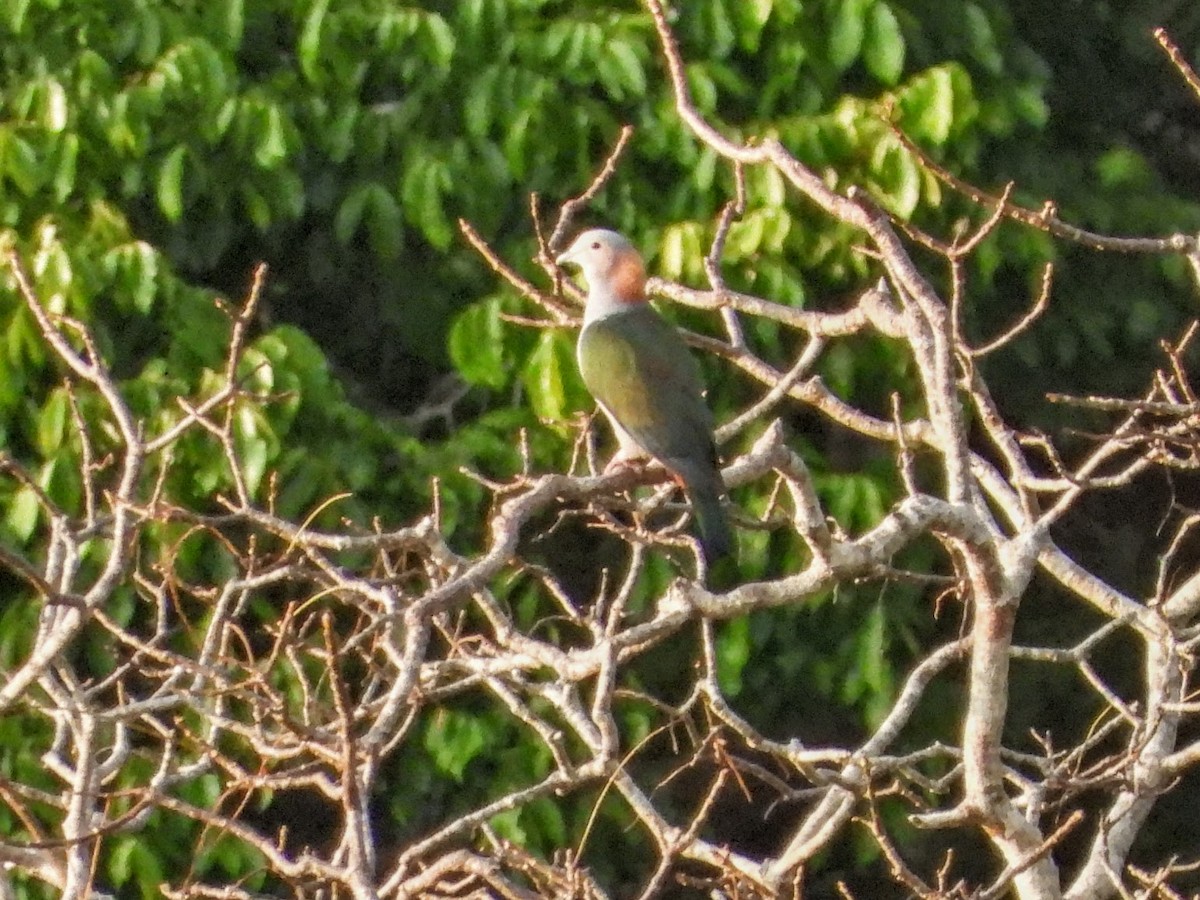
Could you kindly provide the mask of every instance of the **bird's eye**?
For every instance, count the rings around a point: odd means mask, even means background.
[[[591,244],[591,248],[595,250],[599,250],[601,246],[600,242],[596,241]]]

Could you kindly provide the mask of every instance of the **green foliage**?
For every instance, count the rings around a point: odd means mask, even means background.
[[[741,618],[731,622],[722,629],[716,645],[717,653],[718,677],[722,688],[732,697],[737,697],[742,691],[742,673],[750,657],[752,649],[750,637],[749,619]]]
[[[598,199],[596,214],[639,237],[661,274],[696,282],[715,212],[732,186],[729,172],[696,147],[669,114],[648,18],[625,8],[491,0],[395,8],[373,2],[224,2],[193,9],[122,1],[108,5],[31,2],[11,8],[4,22],[0,220],[31,261],[36,290],[49,307],[88,323],[136,413],[158,434],[183,416],[173,398],[215,387],[231,320],[191,278],[207,278],[239,297],[252,254],[276,261],[270,296],[287,316],[308,325],[342,359],[379,353],[380,331],[418,358],[439,360],[448,315],[462,300],[484,294],[478,269],[429,261],[453,245],[455,216],[470,217],[486,233],[525,232],[523,193],[537,188],[559,197],[583,184],[622,121],[640,129],[617,186]],[[433,476],[442,479],[442,520],[453,532],[483,495],[456,471],[466,462],[499,473],[515,469],[514,430],[540,420],[560,425],[591,405],[578,380],[570,333],[514,329],[500,314],[522,309],[512,298],[493,297],[463,309],[449,330],[448,357],[468,381],[503,396],[520,387],[529,412],[500,410],[481,416],[441,446],[423,443],[351,405],[314,341],[297,328],[278,326],[256,333],[238,373],[246,389],[273,400],[236,410],[235,447],[246,489],[285,516],[302,519],[335,493],[353,492],[316,521],[404,519],[425,509]],[[902,5],[873,0],[816,3],[716,1],[679,20],[697,101],[749,133],[773,129],[810,164],[871,188],[905,217],[941,196],[880,121],[885,105],[894,102],[903,126],[949,155],[974,126],[971,76],[952,63],[910,71],[912,25]],[[848,283],[865,272],[848,233],[814,232],[777,174],[756,172],[748,178],[749,211],[730,233],[728,262],[731,282],[800,305],[810,294],[809,282]],[[49,368],[27,311],[9,294],[0,307],[6,339],[0,406],[10,448],[38,459],[38,484],[68,510],[79,510],[82,488],[70,479],[81,449],[67,439],[71,399]],[[234,487],[227,460],[198,436],[181,442],[164,500],[203,511]],[[470,765],[497,747],[494,723],[462,713],[448,714],[425,732],[433,769],[470,783]],[[4,483],[5,539],[27,544],[40,522],[33,488]],[[157,884],[145,850],[130,842],[114,849],[106,870],[115,883]],[[749,657],[747,629],[734,624],[721,635],[721,679],[734,688]],[[218,581],[226,563],[200,540],[175,549],[195,556],[197,577]],[[854,489],[831,487],[853,528],[872,482]],[[540,464],[563,466],[566,447],[536,439]],[[551,836],[563,827],[547,820],[537,827]],[[370,288],[387,283],[386,304]],[[853,80],[867,90],[842,97]],[[513,831],[534,827],[520,814]]]
[[[541,333],[535,349],[524,366],[521,374],[531,407],[541,420],[551,422],[563,422],[572,412],[588,408],[591,404],[578,372],[575,356],[573,335],[568,335],[560,331],[548,330]]]
[[[462,782],[465,767],[488,746],[491,735],[488,726],[481,718],[449,709],[442,709],[437,712],[425,733],[424,745],[431,755],[436,768]]]
[[[136,884],[139,896],[148,900],[158,893],[165,874],[161,859],[145,842],[133,837],[124,837],[115,840],[107,861],[107,875],[115,886],[120,887],[124,886],[132,881]]]
[[[505,321],[504,313],[531,313],[456,241],[455,219],[467,217],[513,261],[529,259],[528,192],[558,201],[585,186],[625,122],[637,135],[615,177],[588,214],[635,237],[657,275],[699,285],[718,210],[735,192],[732,172],[688,135],[674,113],[649,17],[632,3],[575,4],[560,0],[467,0],[396,5],[375,0],[224,0],[201,4],[16,0],[0,11],[0,246],[21,250],[45,306],[86,323],[147,430],[161,434],[185,416],[175,399],[216,389],[232,322],[212,288],[240,300],[255,260],[272,262],[266,305],[238,374],[246,390],[272,400],[236,409],[235,448],[247,490],[281,515],[303,520],[334,494],[351,493],[314,520],[401,523],[427,511],[437,478],[442,521],[452,539],[470,545],[484,491],[459,469],[509,475],[521,464],[514,435],[526,428],[535,466],[564,469],[571,455],[564,424],[592,406],[576,374],[571,331],[530,329]],[[737,136],[775,136],[838,189],[861,185],[894,215],[944,233],[963,209],[890,131],[889,118],[943,166],[997,183],[1017,177],[1025,203],[1056,196],[1068,217],[1101,229],[1151,232],[1200,225],[1196,203],[1172,195],[1152,156],[1130,140],[1080,147],[1071,135],[1046,143],[1048,64],[1017,35],[1008,4],[993,0],[948,5],[936,0],[715,0],[678,6],[677,27],[696,105]],[[896,588],[882,598],[848,590],[820,605],[727,623],[717,634],[720,683],[765,722],[791,699],[771,686],[798,684],[797,716],[829,700],[866,722],[878,722],[925,619],[917,592]],[[857,234],[817,218],[772,170],[746,173],[747,209],[729,232],[724,263],[729,285],[797,306],[825,303],[876,274]],[[11,286],[0,295],[0,443],[32,471],[38,488],[73,515],[84,504],[72,418],[96,413],[68,391]],[[1122,281],[1103,266],[1058,308],[1087,304],[1088,316],[1052,310],[1050,338],[1022,343],[1018,364],[1122,378],[1112,363],[1164,329],[1162,295],[1183,282],[1184,272],[1155,269],[1159,292]],[[503,755],[502,725],[484,715],[449,710],[426,724],[409,795],[392,796],[388,814],[401,823],[419,822],[418,798],[447,806],[505,788],[490,764]],[[982,245],[970,275],[978,291],[966,325],[989,335],[1013,319],[1014,297],[1035,289],[1037,267],[1055,254],[1045,235],[1002,228]],[[185,864],[171,848],[192,845],[199,831],[165,826],[142,841],[116,838],[102,866],[113,885],[149,897],[171,867],[196,864],[240,879],[256,867],[244,844],[218,839]],[[895,486],[869,463],[849,472],[820,464],[821,437],[802,436],[828,513],[850,533],[871,527],[894,497]],[[367,384],[372,409],[412,409],[436,370],[451,367],[474,386],[472,417],[437,441],[351,403],[354,380]],[[163,501],[209,513],[236,488],[226,458],[199,436],[181,441]],[[883,344],[825,356],[822,375],[840,397],[884,409],[877,385],[905,377],[903,363]],[[499,835],[552,848],[579,829],[570,812],[546,799],[493,820]],[[218,584],[229,563],[211,544],[166,527],[145,536],[147,554],[178,553],[204,582]],[[0,538],[27,548],[43,523],[34,486],[0,481]],[[0,765],[30,783],[48,735],[23,732],[15,717],[0,725]],[[750,531],[741,545],[746,578],[795,569],[799,548]],[[35,604],[17,597],[0,609],[0,664],[19,659],[37,620]],[[709,363],[717,418],[726,419],[746,389],[725,369]],[[634,614],[676,570],[659,559],[629,605]],[[788,364],[790,349],[764,324],[748,337],[778,365]],[[514,785],[540,768],[525,746],[526,760],[508,770]],[[520,583],[497,589],[507,603],[536,603]],[[767,498],[739,492],[738,506],[765,515]],[[112,665],[97,637],[93,666]],[[459,801],[433,786],[448,775]]]

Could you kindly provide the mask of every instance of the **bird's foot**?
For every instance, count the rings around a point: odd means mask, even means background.
[[[611,475],[643,467],[648,463],[649,459],[646,455],[621,449],[617,452],[604,468],[604,475]]]

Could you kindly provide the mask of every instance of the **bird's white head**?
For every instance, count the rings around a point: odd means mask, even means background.
[[[556,261],[560,265],[575,265],[581,270],[588,283],[590,307],[594,298],[624,304],[646,302],[646,272],[640,255],[628,240],[616,232],[602,229],[592,229],[579,234],[571,245]]]

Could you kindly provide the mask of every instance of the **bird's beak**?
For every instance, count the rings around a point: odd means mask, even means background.
[[[577,265],[572,249],[568,249],[556,257],[555,261],[558,266],[561,267]]]

